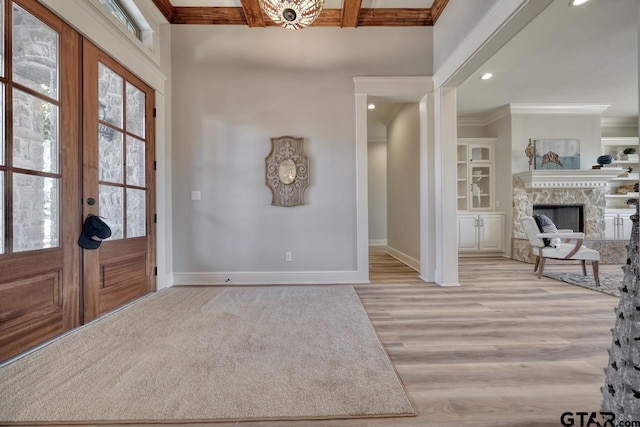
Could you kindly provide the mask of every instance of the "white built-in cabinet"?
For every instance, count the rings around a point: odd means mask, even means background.
[[[496,253],[504,252],[504,213],[495,212],[495,157],[494,153],[496,138],[460,138],[457,145],[457,165],[458,253],[466,255]]]
[[[495,181],[494,149],[495,139],[491,138],[466,138],[458,139],[457,152],[457,187],[458,211],[493,211],[495,197],[494,193]]]
[[[458,249],[459,253],[473,253],[504,252],[504,213],[464,214],[458,213]]]
[[[609,182],[605,196],[606,203],[605,218],[605,238],[609,239],[626,240],[630,239],[632,224],[630,217],[635,211],[626,203],[629,199],[638,197],[638,193],[627,192],[633,184],[639,181],[640,164],[639,155],[638,137],[613,137],[601,139],[602,153],[612,155],[613,159],[608,168],[620,168],[620,175]],[[635,148],[636,152],[632,154],[625,154],[624,150],[628,148]],[[626,187],[626,190],[621,190]]]
[[[630,210],[626,213],[605,213],[605,238],[610,239],[625,240],[629,240],[631,236],[632,222],[630,217],[634,211]]]

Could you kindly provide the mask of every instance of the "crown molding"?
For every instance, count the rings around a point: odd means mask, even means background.
[[[601,127],[637,127],[639,123],[637,118],[601,118]]]
[[[545,104],[523,103],[512,103],[498,108],[483,116],[458,118],[458,126],[486,126],[498,120],[511,115],[523,114],[542,115],[547,114],[559,115],[563,114],[572,115],[601,115],[611,104]],[[639,125],[637,119],[631,118],[626,118],[622,119],[618,118],[601,118],[601,125],[604,127],[634,127]]]
[[[610,107],[610,104],[551,104],[519,103],[509,104],[511,114],[584,114],[594,114],[601,115],[606,109]]]

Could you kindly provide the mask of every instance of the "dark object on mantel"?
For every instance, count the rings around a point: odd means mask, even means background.
[[[612,160],[612,156],[610,155],[602,155],[597,158],[597,163],[602,166],[602,165],[606,165],[611,164]]]

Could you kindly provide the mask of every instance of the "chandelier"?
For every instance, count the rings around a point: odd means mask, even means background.
[[[269,17],[276,23],[285,28],[292,29],[300,29],[311,25],[320,13],[322,11],[324,0],[259,0],[260,6]]]

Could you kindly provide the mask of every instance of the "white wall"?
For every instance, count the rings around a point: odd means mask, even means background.
[[[606,126],[608,127],[602,126],[602,137],[638,137],[639,134],[637,125],[634,127],[612,127]]]
[[[410,265],[415,268],[419,265],[420,251],[420,140],[419,107],[417,102],[404,105],[387,127],[387,244],[391,253],[401,257],[407,257]]]
[[[533,115],[529,114],[513,114],[511,118],[512,142],[511,164],[513,173],[528,171],[528,160],[524,152],[529,139],[580,139],[580,169],[590,169],[596,162],[597,157],[601,154],[601,132],[600,115],[546,114]]]
[[[489,135],[485,126],[457,126],[457,134],[458,138],[477,138],[492,137],[492,135]]]
[[[505,256],[509,257],[511,253],[512,215],[512,170],[511,159],[512,155],[511,138],[511,117],[507,116],[493,122],[485,127],[486,134],[491,137],[496,138],[495,149],[495,185],[496,205],[495,210],[501,212],[505,212],[505,222],[504,239]]]
[[[368,144],[368,173],[369,221],[369,242],[373,245],[387,245],[387,147],[386,136],[383,140],[370,140]]]
[[[367,28],[349,29],[313,27],[297,33],[276,27],[250,28],[231,26],[185,26],[173,27],[173,136],[176,143],[173,148],[174,234],[174,267],[176,283],[212,283],[231,279],[231,283],[348,282],[356,268],[356,185],[354,75],[421,75],[432,66],[429,46],[432,36],[431,28]],[[270,151],[270,138],[284,135],[305,137],[305,149],[311,160],[310,185],[305,195],[306,205],[290,208],[271,206],[271,194],[264,181],[264,159]],[[190,194],[194,189],[202,192],[202,201],[190,201]],[[293,262],[284,262],[284,251],[292,251]]]

